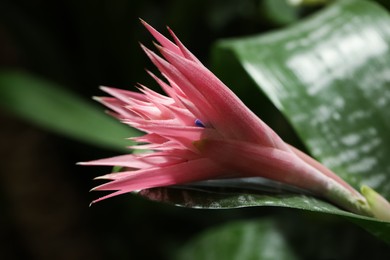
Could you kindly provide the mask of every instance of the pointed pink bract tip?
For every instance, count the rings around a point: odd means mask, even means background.
[[[164,48],[164,47],[160,45],[160,44],[154,41],[152,41],[153,45],[159,50],[163,48]]]
[[[176,35],[172,29],[168,26],[166,26],[167,29],[170,34],[177,44],[178,40],[178,39]]]
[[[149,53],[153,52],[143,44],[141,42],[139,43],[142,50],[148,55],[148,53]]]
[[[107,91],[105,90],[110,89],[110,87],[106,86],[99,86],[99,90],[100,89],[103,91]]]
[[[92,99],[100,103],[101,103],[101,102],[103,98],[104,97],[94,96],[93,95]]]
[[[148,29],[149,30],[154,30],[154,29],[151,25],[141,18],[138,18],[142,25]]]

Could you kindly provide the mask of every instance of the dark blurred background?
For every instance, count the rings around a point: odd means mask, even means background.
[[[102,167],[87,167],[75,166],[76,162],[117,155],[117,152],[94,147],[50,132],[19,119],[5,110],[0,110],[0,259],[172,259],[176,252],[195,235],[214,225],[225,223],[230,220],[259,218],[263,216],[275,217],[290,242],[296,246],[297,253],[307,259],[317,251],[315,242],[309,249],[300,246],[302,241],[310,242],[314,236],[329,229],[343,230],[344,242],[336,241],[329,234],[316,240],[326,240],[329,255],[333,250],[346,251],[357,250],[347,239],[351,236],[359,236],[359,241],[369,241],[371,236],[359,228],[338,218],[324,217],[285,209],[265,208],[213,211],[184,209],[156,203],[128,194],[113,198],[88,208],[90,201],[97,198],[100,194],[87,192],[96,184],[92,178],[107,173],[109,169]],[[61,85],[88,100],[91,96],[100,95],[99,85],[106,85],[129,89],[138,81],[148,86],[155,86],[144,71],[145,67],[154,69],[140,49],[138,41],[152,47],[151,38],[138,21],[139,16],[161,31],[165,31],[165,25],[169,25],[192,52],[210,67],[210,48],[217,39],[255,34],[285,26],[318,9],[286,8],[284,4],[274,5],[274,1],[248,0],[172,0],[168,1],[154,0],[133,1],[125,0],[95,1],[0,0],[0,65],[2,69],[14,69],[28,72]],[[306,230],[299,234],[294,233],[288,223],[292,219],[304,222]],[[279,132],[290,132],[284,123],[270,122],[279,126]],[[241,97],[251,104],[261,96],[259,92],[252,101],[249,96]],[[381,249],[384,245],[379,243],[376,247]],[[281,12],[283,16],[274,13]]]

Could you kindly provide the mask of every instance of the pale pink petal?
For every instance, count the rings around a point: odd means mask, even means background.
[[[137,115],[125,107],[126,104],[123,102],[115,98],[107,97],[94,97],[94,101],[95,100],[109,108],[113,111],[120,115],[121,118],[127,118],[129,119],[134,117],[137,116]]]
[[[171,119],[157,119],[143,118],[139,117],[137,118],[132,118],[128,120],[123,118],[122,122],[131,126],[135,128],[137,128],[144,131],[148,133],[150,132],[150,126],[155,127],[177,127],[175,126],[182,127],[187,127],[179,123],[181,121],[175,118]]]
[[[153,143],[160,144],[164,143],[169,140],[165,138],[160,135],[154,133],[150,133],[142,136],[129,138],[131,140],[138,142],[142,142]]]
[[[174,114],[174,118],[175,118],[180,121],[183,125],[192,126],[194,125],[194,121],[195,121],[197,117],[191,113],[186,109],[185,109],[178,107],[172,106],[168,108],[170,109],[170,111]]]
[[[140,88],[139,88],[141,92],[145,94],[146,98],[150,101],[151,101],[165,105],[173,105],[174,103],[174,99],[158,93],[146,87],[141,84],[139,84]]]
[[[188,79],[183,76],[176,68],[153,52],[146,48],[147,47],[142,46],[142,47],[147,55],[153,63],[163,74],[169,81],[175,82],[186,95],[189,100],[196,106],[200,114],[199,118],[205,123],[209,122],[208,118],[210,114],[215,114],[214,108],[210,104],[207,100],[205,96],[199,92],[197,88],[188,81]]]
[[[172,88],[173,90],[174,88],[175,93],[179,98],[184,99],[188,99],[188,98],[181,88],[182,87],[180,87],[172,80],[165,74],[162,71],[162,74],[168,81]]]
[[[121,191],[117,191],[109,194],[105,196],[99,198],[91,202],[89,206],[91,206],[91,205],[103,200],[114,197],[115,196],[117,196],[128,192],[124,190],[119,190]]]
[[[99,88],[101,89],[101,90],[122,101],[126,103],[133,99],[137,99],[141,101],[147,101],[147,100],[143,94],[141,93],[114,88],[110,87],[105,87],[103,86]]]
[[[327,190],[328,178],[322,174],[318,172],[318,170],[307,164],[302,162],[295,154],[272,147],[266,147],[247,142],[231,140],[225,140],[205,139],[195,143],[195,145],[200,151],[202,155],[206,156],[223,167],[237,172],[238,176],[257,176],[266,178],[288,184],[314,192],[317,194],[324,194]]]
[[[176,100],[175,97],[187,98],[179,86],[177,86],[174,82],[170,81],[169,80],[169,84],[168,84],[159,78],[151,72],[147,70],[147,72],[160,86],[170,97]],[[161,72],[164,77],[165,77],[164,73],[162,72]]]
[[[183,145],[175,141],[172,141],[170,140],[163,144],[148,144],[131,146],[127,147],[130,149],[143,150],[165,151],[168,151],[174,149],[186,149]]]
[[[91,165],[112,166],[116,166],[134,168],[141,169],[146,168],[151,166],[153,165],[148,162],[146,162],[141,160],[134,155],[132,154],[126,154],[128,155],[124,155],[108,158],[78,163],[81,165]]]
[[[327,168],[323,165],[298,149],[292,146],[289,146],[294,153],[303,160],[318,170],[325,175],[334,180],[354,194],[359,196],[359,193],[341,178],[329,169]]]
[[[226,136],[234,138],[258,143],[262,145],[277,147],[282,149],[286,149],[284,142],[265,124],[243,104],[241,100],[213,74],[209,70],[203,66],[186,59],[164,48],[160,48],[161,52],[173,66],[181,72],[184,77],[176,77],[175,81],[178,85],[182,86],[185,81],[191,82],[197,89],[203,97],[207,97],[209,104],[214,107],[207,115],[212,124],[216,128],[222,133],[226,133]],[[187,88],[182,90],[190,97],[186,92]]]
[[[158,119],[166,119],[164,120],[172,119],[176,119],[176,121],[178,121],[174,114],[169,108],[170,107],[159,103],[154,100],[152,100],[151,103],[160,110],[160,115]]]
[[[149,124],[151,125],[146,125],[138,127],[138,128],[148,132],[156,133],[163,136],[180,144],[184,147],[193,150],[193,144],[192,144],[194,140],[199,140],[206,129],[194,126],[181,126],[169,125]],[[212,129],[208,129],[209,131],[213,131]]]
[[[165,138],[179,136],[187,138],[192,141],[200,139],[205,130],[203,128],[195,126],[173,125],[150,124],[149,124],[147,125],[142,126],[142,129],[145,129],[151,132],[164,136]],[[212,129],[208,129],[206,130],[213,131]]]
[[[78,163],[81,165],[90,165],[111,166],[115,166],[126,167],[130,168],[143,169],[157,165],[161,166],[165,166],[181,162],[186,159],[176,155],[171,155],[168,153],[147,153],[143,154],[136,155],[132,154],[124,155],[108,158]]]
[[[149,71],[147,71],[150,76],[157,82],[167,95],[168,95],[175,101],[175,105],[179,107],[184,107],[181,103],[181,102],[177,94],[177,91],[176,91],[170,86],[159,78]]]
[[[193,114],[197,119],[201,119],[203,120],[204,125],[210,127],[212,127],[212,124],[210,123],[208,123],[207,116],[204,116],[200,110],[190,101],[188,99],[180,98],[181,102],[185,108]],[[207,120],[204,120],[202,119],[206,119]]]
[[[133,191],[156,187],[199,181],[212,178],[217,178],[226,174],[226,171],[208,159],[202,158],[165,167],[161,167],[133,172],[129,172],[127,177],[121,176],[121,178],[96,187],[92,190],[115,190],[120,191],[111,196],[113,196]],[[109,195],[95,201],[96,202],[109,197]]]
[[[135,114],[145,119],[156,119],[160,118],[162,113],[161,112],[157,107],[150,105],[140,106],[142,105],[136,105],[130,106],[129,104],[126,108]]]
[[[111,180],[109,181],[119,180],[123,178],[126,178],[131,175],[139,173],[139,170],[135,170],[131,169],[130,170],[124,171],[115,172],[107,174],[100,176],[94,178],[94,180]],[[147,167],[149,168],[144,168],[146,169],[157,168],[155,167]],[[92,189],[92,190],[96,190],[96,187]]]

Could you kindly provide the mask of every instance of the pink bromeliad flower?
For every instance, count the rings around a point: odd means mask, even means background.
[[[239,177],[264,177],[301,188],[323,197],[344,208],[360,214],[372,215],[365,198],[332,172],[310,157],[285,143],[280,137],[245,106],[241,100],[200,62],[178,39],[172,31],[168,28],[174,42],[170,41],[142,20],[144,25],[159,43],[157,46],[162,58],[142,45],[144,51],[161,73],[165,80],[160,79],[152,73],[148,72],[162,88],[166,95],[159,94],[142,85],[138,86],[141,93],[105,87],[101,89],[112,96],[97,99],[112,110],[112,114],[124,123],[141,130],[147,134],[132,139],[142,144],[132,147],[138,149],[145,149],[149,151],[142,154],[129,154],[83,163],[85,165],[123,166],[123,171],[108,174],[97,178],[111,181],[92,189],[102,191],[110,190],[115,192],[94,201],[94,202],[125,193],[149,188],[179,184],[211,179]]]

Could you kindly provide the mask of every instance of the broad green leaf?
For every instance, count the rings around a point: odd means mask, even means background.
[[[275,223],[271,220],[264,219],[260,221],[237,222],[226,224],[222,226],[210,229],[193,239],[179,251],[177,259],[184,260],[200,259],[205,260],[222,259],[226,260],[241,259],[251,259],[262,260],[271,259],[290,260],[297,259],[293,252],[288,246],[281,233],[277,228]]]
[[[291,123],[314,156],[357,188],[364,183],[390,199],[390,165],[388,159],[390,152],[390,76],[390,15],[372,2],[362,1],[340,1],[311,18],[287,29],[265,35],[243,39],[221,41],[218,47],[220,52],[229,52],[235,55],[248,74]]]
[[[257,191],[253,190],[228,188],[222,182],[219,187],[214,188],[198,186],[188,186],[156,188],[143,190],[138,193],[141,196],[150,200],[161,202],[177,206],[200,209],[227,209],[251,207],[263,206],[282,207],[297,209],[342,216],[361,226],[374,235],[390,244],[390,223],[376,220],[371,218],[358,215],[342,210],[331,204],[312,196],[294,193],[280,192],[276,192],[276,189],[266,191],[258,189]]]
[[[124,139],[137,135],[138,131],[121,124],[109,116],[104,113],[104,108],[98,106],[84,100],[55,84],[28,74],[26,73],[5,71],[0,73],[0,106],[13,113],[42,127],[50,130],[76,139],[80,141],[107,148],[119,150],[124,150],[131,142]]]
[[[234,55],[252,79],[288,119],[309,150],[314,156],[357,188],[363,184],[373,187],[385,197],[390,198],[390,165],[388,158],[390,151],[390,76],[390,15],[375,3],[364,1],[339,1],[316,15],[300,23],[286,29],[264,35],[241,39],[221,41],[217,47],[218,55]],[[374,232],[390,232],[387,224],[357,218],[353,220]],[[317,204],[313,203],[308,206],[316,211]]]
[[[355,187],[365,184],[372,187],[389,199],[390,195],[390,165],[388,158],[390,151],[390,61],[390,15],[375,3],[364,1],[346,1],[337,2],[315,15],[295,25],[282,30],[263,35],[246,38],[220,41],[215,50],[216,64],[220,69],[229,65],[234,57],[258,86],[271,100],[290,122],[309,150],[317,159],[332,169]],[[140,195],[155,200],[193,208],[233,208],[259,206],[272,206],[287,207],[338,215],[342,216],[360,225],[378,237],[390,243],[390,224],[349,213],[321,200],[309,196],[289,193],[277,194],[251,191],[229,192],[210,192],[210,186],[203,189],[178,189],[166,188],[142,191]],[[239,85],[235,86],[240,93]]]

